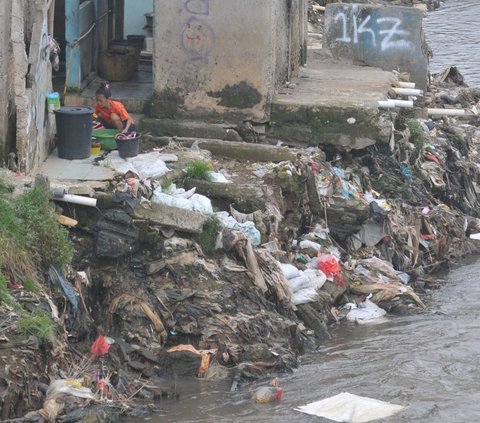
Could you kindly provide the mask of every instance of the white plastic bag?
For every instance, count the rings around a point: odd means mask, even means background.
[[[213,210],[210,199],[208,197],[198,194],[194,194],[187,200],[191,203],[193,211],[197,211],[203,214],[209,215],[213,214]]]
[[[292,303],[295,305],[299,305],[318,301],[319,299],[319,295],[316,288],[306,288],[306,289],[302,289],[298,291],[292,295]]]
[[[292,293],[295,293],[302,289],[306,288],[310,288],[310,281],[309,277],[305,273],[300,271],[298,276],[295,277],[288,280],[288,282],[290,289]]]
[[[293,265],[292,264],[284,263],[279,263],[280,266],[284,275],[287,280],[291,279],[299,275],[300,273],[299,269]]]
[[[360,303],[358,308],[351,309],[345,318],[349,321],[354,322],[361,324],[383,321],[386,314],[386,311],[367,299],[362,303]]]

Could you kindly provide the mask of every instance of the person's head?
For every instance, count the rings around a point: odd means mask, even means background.
[[[104,81],[96,91],[96,100],[100,107],[105,107],[108,103],[108,99],[111,97],[110,86],[111,85]]]

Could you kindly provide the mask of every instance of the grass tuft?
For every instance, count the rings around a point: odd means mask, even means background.
[[[425,135],[422,127],[420,123],[415,119],[411,119],[407,122],[407,126],[410,132],[410,138],[413,143],[417,149],[419,151],[423,149],[425,145]]]
[[[205,255],[211,255],[215,251],[215,247],[218,233],[219,225],[219,220],[215,217],[211,217],[203,226],[203,230],[200,236],[199,242]]]
[[[210,181],[211,179],[209,172],[212,170],[212,166],[210,163],[202,161],[193,161],[186,169],[186,176],[189,178]]]
[[[19,319],[18,323],[18,327],[21,332],[27,335],[32,335],[36,336],[40,340],[53,341],[55,333],[55,325],[52,320],[50,316],[46,313],[41,311],[37,311],[29,315],[24,315]]]

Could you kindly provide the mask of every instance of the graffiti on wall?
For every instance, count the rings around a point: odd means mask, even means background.
[[[215,46],[215,33],[213,29],[206,19],[210,14],[210,0],[184,0],[182,11],[186,11],[189,15],[187,19],[183,22],[180,38],[180,48],[189,56],[182,65],[184,75],[187,79],[198,78],[200,71],[208,67],[210,62],[210,54]]]
[[[338,42],[348,43],[356,45],[360,42],[369,43],[372,47],[377,48],[384,52],[391,49],[409,49],[414,45],[410,39],[411,35],[408,30],[403,29],[401,19],[396,17],[384,17],[376,18],[369,14],[361,18],[358,15],[358,5],[353,5],[343,9],[335,15],[334,20],[335,24],[339,26],[341,36],[335,39]]]

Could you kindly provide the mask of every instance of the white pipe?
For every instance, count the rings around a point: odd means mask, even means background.
[[[390,100],[378,101],[378,106],[384,108],[392,108],[396,107],[407,108],[414,108],[413,101],[407,100],[400,100],[388,99]]]
[[[434,108],[430,108],[426,110],[429,115],[435,115],[454,116],[461,116],[465,115],[465,110],[463,109],[446,109]]]
[[[416,84],[417,83],[411,82],[407,82],[397,81],[396,84],[398,87],[403,88],[415,88]]]
[[[410,96],[423,96],[423,90],[418,89],[406,88],[397,88],[395,87],[391,89],[396,93],[396,94]]]
[[[97,201],[97,199],[93,198],[76,195],[70,194],[64,194],[62,197],[54,198],[55,200],[82,205],[92,207],[96,207]]]

